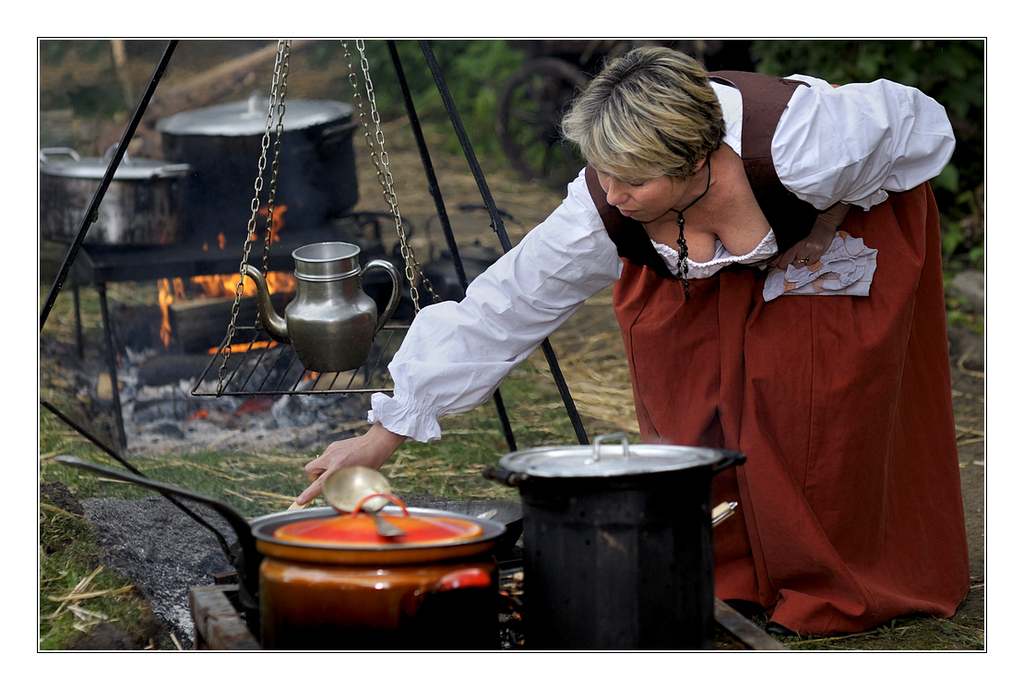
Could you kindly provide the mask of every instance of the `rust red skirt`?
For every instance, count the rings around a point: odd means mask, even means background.
[[[784,295],[766,304],[762,296],[764,273],[749,267],[733,267],[705,280],[690,280],[690,301],[684,299],[683,286],[627,261],[615,291],[615,305],[629,361],[643,441],[739,449],[749,457],[745,465],[715,477],[715,501],[738,500],[740,514],[715,529],[716,596],[754,602],[768,609],[774,621],[799,633],[825,634],[863,630],[900,615],[918,612],[949,617],[968,593],[968,554],[953,417],[937,209],[928,184],[891,197],[866,213],[853,208],[841,228],[879,251],[870,297]]]

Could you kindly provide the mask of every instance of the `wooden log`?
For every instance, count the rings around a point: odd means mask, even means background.
[[[714,616],[717,624],[732,636],[750,649],[759,650],[786,650],[787,648],[722,601],[716,598],[714,605]]]
[[[201,353],[220,346],[224,338],[230,320],[234,297],[227,298],[205,298],[173,302],[168,308],[172,339],[178,344],[182,353]],[[252,326],[256,324],[258,306],[256,297],[241,298],[235,326]],[[279,314],[283,313],[283,307],[293,298],[292,294],[287,295],[273,294],[271,300]]]
[[[190,607],[195,627],[194,639],[196,649],[221,650],[257,650],[261,648],[258,642],[228,598],[228,594],[237,594],[238,586],[226,585],[194,587],[189,591]]]

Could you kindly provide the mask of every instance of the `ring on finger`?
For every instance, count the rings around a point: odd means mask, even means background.
[[[801,264],[805,264],[809,263],[810,259],[809,255],[808,257],[802,258],[803,259],[798,259],[797,262]]]

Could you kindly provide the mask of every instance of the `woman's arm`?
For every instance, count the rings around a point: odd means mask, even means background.
[[[623,266],[594,206],[581,174],[558,209],[511,250],[471,283],[462,302],[442,302],[421,309],[388,368],[395,386],[393,395],[372,395],[371,428],[365,435],[331,444],[324,453],[305,467],[311,484],[296,501],[303,505],[319,494],[323,477],[345,465],[362,465],[378,470],[407,437],[426,442],[440,437],[439,417],[473,408],[487,400],[503,379],[578,308],[585,299],[616,281]]]
[[[949,161],[955,145],[952,129],[943,107],[919,90],[882,79],[868,84],[852,84],[836,87],[812,77],[795,74],[792,78],[810,84],[796,89],[778,125],[772,144],[772,156],[781,182],[799,197],[820,209],[828,209],[838,202],[858,205],[866,209],[885,200],[888,192],[906,191],[938,175]]]
[[[791,248],[775,257],[769,264],[774,267],[783,267],[790,264],[814,266],[831,245],[838,228],[846,218],[851,205],[840,202],[819,214],[808,236],[795,244]]]
[[[388,367],[394,382],[394,396],[373,395],[370,419],[398,434],[424,442],[440,438],[439,417],[475,408],[490,397],[501,381],[576,310],[584,300],[616,281],[621,271],[621,262],[593,204],[582,175],[570,186],[569,195],[555,212],[530,232],[521,242],[471,283],[462,302],[444,302],[424,308],[415,319],[400,349]]]
[[[389,431],[378,423],[372,426],[365,435],[335,442],[328,446],[324,453],[306,465],[305,470],[311,484],[296,498],[296,503],[304,506],[322,492],[322,483],[325,476],[343,467],[358,464],[378,471],[406,439]]]

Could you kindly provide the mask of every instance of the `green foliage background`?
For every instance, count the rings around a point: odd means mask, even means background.
[[[778,41],[760,40],[752,42],[750,53],[758,72],[783,76],[795,73],[811,74],[836,83],[867,82],[883,78],[919,88],[945,106],[958,142],[950,165],[932,183],[944,221],[944,251],[949,261],[981,268],[984,261],[983,192],[985,161],[985,43],[980,40],[946,40]]]

